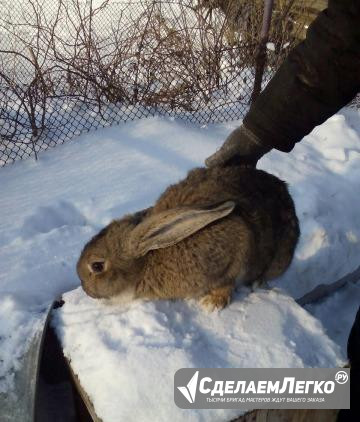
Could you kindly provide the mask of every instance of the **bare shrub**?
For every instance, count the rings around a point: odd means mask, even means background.
[[[0,14],[0,137],[0,165],[24,157],[68,139],[82,131],[155,113],[170,114],[202,123],[240,118],[248,108],[253,85],[254,66],[262,16],[261,2],[205,0],[201,2],[186,0],[170,1],[149,0],[127,3],[117,3],[107,0],[58,0],[50,4],[41,0],[25,0],[15,5],[5,1],[4,13]],[[284,0],[274,19],[278,22],[271,27],[270,39],[276,47],[269,61],[270,67],[276,67],[293,35],[288,34],[290,26],[286,23],[292,15],[291,0]]]

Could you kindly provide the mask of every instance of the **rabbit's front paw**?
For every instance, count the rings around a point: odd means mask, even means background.
[[[258,289],[262,289],[269,290],[270,288],[269,284],[268,284],[267,280],[262,279],[264,278],[260,278],[256,280],[251,284],[251,289],[253,292]]]
[[[201,298],[200,301],[201,306],[207,311],[212,312],[216,310],[221,310],[229,304],[231,300],[231,293],[234,285],[228,285],[217,288],[213,289],[206,295]]]

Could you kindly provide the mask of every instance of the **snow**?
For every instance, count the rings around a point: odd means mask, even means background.
[[[109,404],[127,382],[123,398],[129,406],[139,390],[145,393],[140,381],[136,382],[139,364],[141,369],[141,379],[148,388],[156,373],[164,377],[147,391],[171,394],[173,371],[183,366],[337,366],[346,358],[345,339],[354,317],[359,288],[355,285],[324,302],[307,309],[316,319],[293,301],[322,283],[330,283],[356,269],[359,265],[360,247],[359,181],[360,171],[360,116],[357,110],[345,109],[317,128],[288,154],[273,151],[260,161],[259,166],[287,181],[295,201],[302,232],[293,263],[285,275],[270,284],[282,292],[255,291],[251,294],[240,292],[231,305],[221,313],[205,314],[194,303],[176,302],[139,302],[129,305],[110,305],[87,298],[80,290],[65,294],[66,304],[56,313],[57,327],[67,355],[73,363],[82,383],[90,393],[98,412],[110,421],[113,409]],[[11,389],[14,373],[36,330],[47,306],[55,297],[80,286],[74,266],[84,243],[112,219],[151,205],[166,186],[184,177],[189,169],[202,164],[204,159],[220,146],[230,130],[241,122],[200,127],[155,117],[97,131],[40,154],[40,161],[26,160],[0,169],[2,193],[0,205],[0,393]],[[142,407],[150,409],[149,396],[142,396]],[[105,386],[109,386],[111,394],[106,396]],[[210,418],[198,414],[198,420]],[[178,317],[184,324],[176,323]],[[352,298],[351,305],[345,305]]]
[[[306,310],[321,322],[324,327],[327,334],[335,343],[339,345],[345,354],[347,346],[347,342],[350,332],[351,327],[354,322],[356,314],[360,304],[360,281],[356,284],[350,283],[337,291],[332,295],[323,300],[313,304],[309,304],[305,306]]]
[[[358,211],[360,188],[358,181],[360,177],[360,160],[359,115],[357,111],[346,110],[329,119],[326,123],[318,127],[302,142],[295,147],[293,153],[286,155],[275,151],[261,161],[261,167],[279,176],[290,184],[290,190],[295,200],[297,213],[300,220],[302,233],[293,264],[285,275],[274,284],[283,288],[294,297],[298,297],[308,292],[318,284],[329,283],[355,270],[359,264],[360,228],[360,215]],[[334,155],[335,148],[342,152]]]
[[[238,410],[197,410],[187,411],[177,408],[173,400],[173,378],[176,370],[185,367],[331,367],[341,364],[339,348],[326,336],[320,323],[288,296],[278,292],[260,290],[255,293],[242,292],[238,293],[232,306],[219,313],[206,313],[193,301],[158,301],[146,302],[136,301],[129,304],[109,305],[88,297],[79,288],[64,295],[65,305],[55,313],[55,324],[62,342],[64,353],[71,361],[72,368],[77,373],[95,407],[98,417],[107,422],[123,420],[140,421],[145,420],[168,421],[210,421],[229,420],[245,412]]]
[[[37,308],[31,309],[28,304],[23,302],[20,297],[15,301],[9,296],[4,294],[0,301],[0,345],[1,349],[0,358],[0,393],[4,393],[12,388],[14,379],[14,371],[18,370],[20,366],[20,362],[23,355],[29,345],[31,338],[41,329],[43,321],[41,308]],[[28,323],[30,318],[31,324]]]

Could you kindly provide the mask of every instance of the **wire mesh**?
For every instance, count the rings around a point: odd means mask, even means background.
[[[116,2],[108,0],[22,0],[16,3],[3,0],[3,11],[0,22],[0,166],[33,156],[37,157],[37,152],[53,147],[87,131],[153,115],[171,116],[200,124],[229,121],[243,117],[248,109],[253,88],[254,64],[257,41],[255,36],[244,36],[244,32],[235,30],[233,23],[220,9],[203,6],[207,2],[149,0],[138,2]],[[264,77],[264,84],[269,79],[282,54],[282,47],[276,54],[269,49],[270,56]]]

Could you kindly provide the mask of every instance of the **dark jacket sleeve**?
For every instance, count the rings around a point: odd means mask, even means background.
[[[275,148],[287,152],[316,126],[322,123],[341,108],[351,101],[360,89],[360,0],[329,0],[328,8],[321,12],[308,29],[306,39],[293,49],[267,86],[257,99],[244,119],[244,124],[265,146]]]

